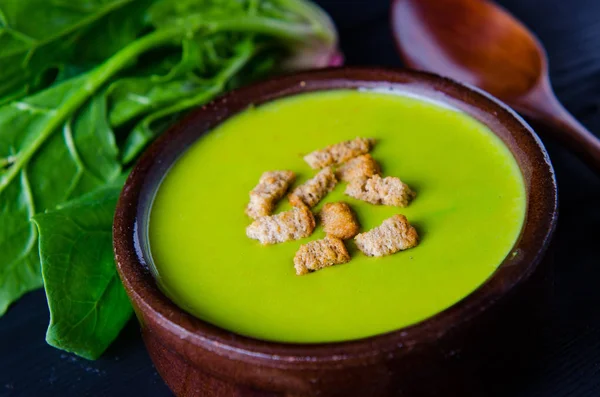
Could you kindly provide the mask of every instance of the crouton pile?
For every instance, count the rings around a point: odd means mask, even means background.
[[[277,202],[283,198],[295,182],[296,176],[292,170],[266,171],[260,178],[257,186],[250,191],[250,201],[246,208],[246,214],[254,220],[246,229],[247,236],[265,245],[280,243],[310,237],[316,226],[315,216],[311,210],[333,190],[339,181],[347,182],[346,195],[372,204],[405,207],[416,197],[415,192],[398,178],[393,176],[382,177],[380,165],[369,153],[375,144],[373,139],[357,138],[353,140],[338,143],[308,154],[303,158],[311,168],[320,170],[314,177],[291,190],[288,197],[293,209],[273,215]],[[357,248],[367,256],[381,257],[414,247],[418,244],[418,233],[403,215],[398,214],[384,221],[381,225],[361,234],[360,226],[352,209],[346,202],[325,203],[318,216],[326,234],[326,238],[301,245],[293,260],[297,275],[304,275],[331,266],[349,262],[351,258],[343,240],[354,239]]]

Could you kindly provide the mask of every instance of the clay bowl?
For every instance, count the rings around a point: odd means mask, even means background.
[[[130,174],[118,204],[114,226],[114,248],[120,276],[137,314],[147,348],[156,367],[171,389],[179,396],[375,396],[476,395],[482,391],[473,391],[473,369],[463,370],[455,358],[474,350],[474,341],[483,340],[483,346],[497,345],[509,335],[504,331],[497,337],[499,313],[507,313],[508,322],[524,304],[517,299],[508,310],[503,303],[515,301],[515,294],[533,274],[545,253],[554,230],[557,217],[557,190],[551,163],[539,139],[522,119],[506,106],[483,92],[431,74],[402,70],[343,68],[309,72],[275,78],[230,93],[196,110],[169,130],[148,149]],[[224,120],[252,105],[299,93],[340,88],[348,89],[371,88],[400,91],[441,101],[465,112],[485,124],[501,138],[517,159],[526,183],[528,204],[526,219],[521,235],[512,252],[487,282],[454,306],[418,324],[386,334],[348,342],[316,344],[290,344],[267,342],[238,335],[195,318],[179,308],[160,291],[147,267],[148,249],[145,232],[150,204],[162,176],[183,151],[199,137]],[[474,367],[481,367],[483,360],[469,358]],[[522,339],[523,331],[517,331],[515,340]],[[520,322],[516,330],[528,327]]]

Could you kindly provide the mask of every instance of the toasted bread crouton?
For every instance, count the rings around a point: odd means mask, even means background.
[[[291,171],[269,171],[262,174],[257,185],[250,193],[250,201],[246,209],[246,214],[252,218],[257,219],[263,216],[271,215],[274,209],[276,202],[284,196],[290,186],[295,180],[295,174]]]
[[[334,164],[340,164],[360,155],[368,153],[371,149],[376,140],[357,137],[353,140],[341,142],[313,152],[305,156],[304,159],[313,169],[319,169]]]
[[[335,187],[338,181],[331,167],[327,167],[322,170],[314,177],[303,184],[295,188],[289,196],[290,203],[295,206],[301,206],[305,205],[311,208],[318,204],[321,199]]]
[[[379,204],[402,207],[406,207],[409,203],[416,195],[409,187],[398,178],[394,177],[387,177],[383,178],[377,174],[365,180],[354,180],[348,185],[345,191],[346,195],[374,204]]]
[[[323,207],[320,213],[320,218],[327,236],[335,237],[343,240],[354,237],[359,231],[359,226],[354,213],[348,204],[341,202],[334,203],[326,203]]]
[[[387,219],[379,226],[367,232],[359,234],[354,238],[358,249],[368,256],[374,256],[378,257],[388,255],[414,247],[418,244],[418,235],[416,229],[410,225],[405,216],[396,214],[392,217]]]
[[[311,235],[315,227],[315,220],[313,214],[307,207],[300,207],[274,215],[261,217],[247,227],[246,233],[249,238],[258,240],[263,244],[274,244],[307,237]]]
[[[379,165],[370,154],[365,154],[352,159],[338,168],[337,173],[338,179],[343,181],[350,182],[357,180],[363,180],[373,176],[381,174]]]
[[[294,258],[294,263],[297,275],[303,275],[327,267],[337,264],[346,263],[351,259],[342,240],[329,236],[324,239],[314,241],[301,245]]]

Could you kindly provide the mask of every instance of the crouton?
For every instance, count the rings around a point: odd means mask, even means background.
[[[376,140],[357,137],[353,140],[341,142],[327,147],[323,149],[312,152],[305,156],[304,159],[313,169],[319,169],[334,164],[340,164],[360,155],[368,153],[371,149]]]
[[[327,167],[322,170],[314,177],[303,184],[295,188],[289,196],[290,203],[294,206],[301,206],[305,205],[311,208],[318,204],[321,199],[335,187],[337,183],[337,179],[331,167]]]
[[[311,211],[306,207],[300,207],[274,215],[261,217],[247,227],[246,233],[249,238],[259,240],[263,245],[279,243],[302,238],[310,236],[315,228],[315,220]]]
[[[295,180],[295,174],[291,171],[269,171],[262,174],[257,185],[250,193],[250,201],[246,209],[246,214],[253,219],[257,219],[263,216],[271,215],[278,200],[284,196],[290,186]]]
[[[294,258],[295,271],[297,275],[302,275],[337,264],[346,263],[351,259],[342,240],[329,236],[324,239],[314,241],[301,245]]]
[[[409,187],[398,178],[394,177],[387,177],[383,178],[377,174],[365,180],[354,180],[346,187],[345,195],[374,204],[379,204],[402,207],[406,207],[409,203],[416,195]]]
[[[352,159],[340,167],[337,171],[337,178],[343,181],[350,182],[357,180],[363,180],[373,176],[381,174],[379,165],[370,154],[365,154]]]
[[[374,228],[367,232],[359,234],[354,238],[358,249],[368,256],[374,256],[379,257],[391,254],[414,247],[418,244],[418,235],[416,229],[410,225],[406,217],[403,215],[396,215],[387,219],[379,226]]]
[[[337,202],[335,203],[326,203],[323,207],[320,214],[320,218],[327,236],[331,236],[341,239],[348,239],[354,237],[359,231],[359,226],[354,213],[348,204],[341,202]]]

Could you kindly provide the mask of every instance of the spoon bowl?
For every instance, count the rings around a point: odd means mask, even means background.
[[[483,89],[507,103],[525,116],[549,127],[548,132],[570,148],[595,171],[600,172],[600,140],[590,132],[568,113],[556,98],[549,81],[546,52],[537,38],[521,23],[500,7],[486,0],[394,0],[392,7],[392,28],[400,54],[408,67],[441,74]]]

